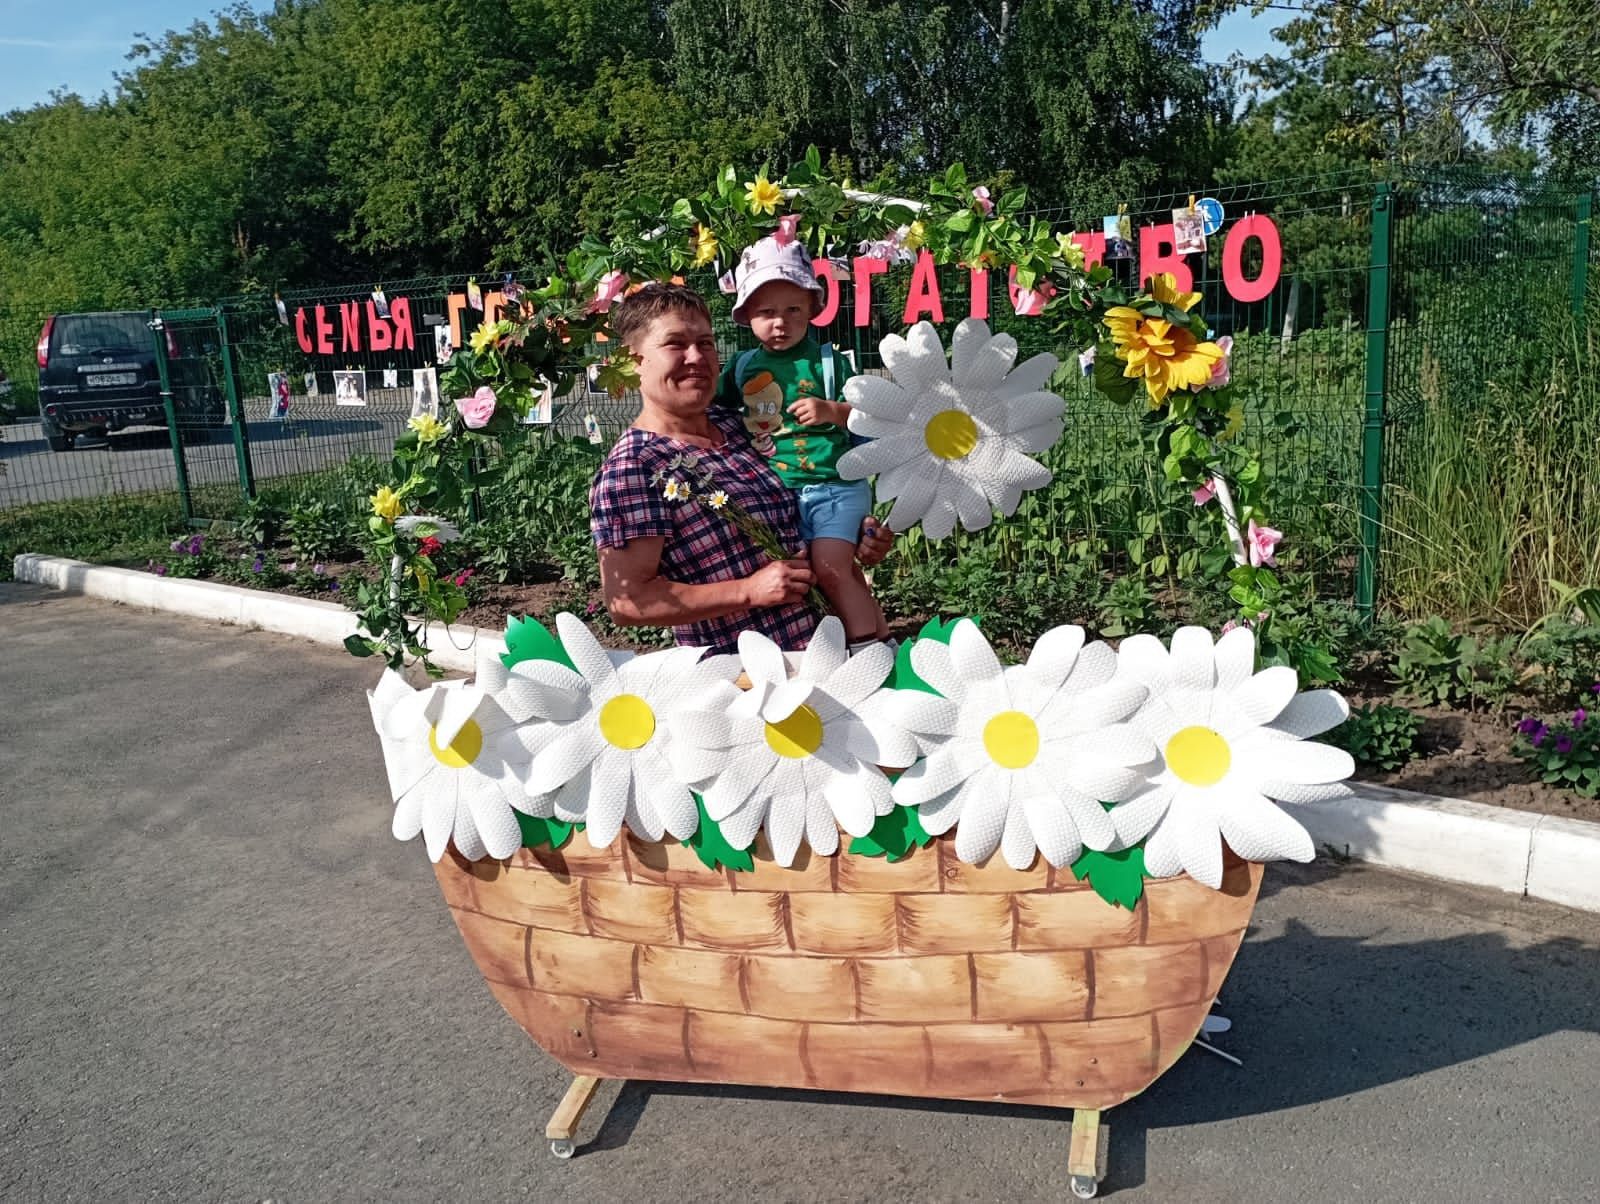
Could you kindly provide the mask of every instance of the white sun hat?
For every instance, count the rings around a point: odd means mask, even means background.
[[[768,282],[781,281],[812,291],[821,299],[823,290],[814,272],[810,255],[799,240],[781,245],[770,235],[758,241],[745,249],[735,270],[737,291],[732,316],[737,324],[750,325],[744,308],[756,291]]]

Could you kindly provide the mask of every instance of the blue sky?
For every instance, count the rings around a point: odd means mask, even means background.
[[[45,102],[53,88],[63,88],[93,99],[113,88],[115,72],[127,69],[126,55],[137,31],[155,36],[169,29],[185,29],[196,20],[209,18],[219,5],[195,0],[147,0],[133,5],[123,0],[0,0],[0,113]],[[1271,48],[1270,30],[1290,14],[1271,9],[1257,18],[1247,11],[1233,13],[1206,37],[1202,49],[1209,60],[1221,62],[1236,50],[1256,58]]]

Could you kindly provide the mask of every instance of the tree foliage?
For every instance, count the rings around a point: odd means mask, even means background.
[[[729,162],[788,163],[814,143],[840,174],[887,183],[922,179],[931,165],[964,159],[975,179],[1027,183],[1036,202],[1120,195],[1208,169],[1227,112],[1199,61],[1193,0],[984,0],[970,5],[904,0],[543,0],[281,0],[264,12],[243,5],[136,45],[112,95],[96,102],[69,95],[0,118],[0,293],[45,307],[155,304],[331,278],[399,276],[469,267],[537,267],[565,251],[582,231],[605,234],[620,199],[642,189],[667,194]]]

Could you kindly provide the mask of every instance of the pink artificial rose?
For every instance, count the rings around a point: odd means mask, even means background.
[[[1214,481],[1208,480],[1204,485],[1192,491],[1194,505],[1199,506],[1205,505],[1215,496],[1216,488]]]
[[[483,429],[493,417],[497,404],[497,396],[490,386],[482,386],[471,396],[457,400],[456,405],[466,427],[473,429]]]
[[[624,293],[629,283],[627,274],[619,270],[613,270],[604,274],[599,283],[596,295],[587,308],[590,313],[606,313],[614,302]]]
[[[1215,340],[1216,345],[1222,350],[1223,355],[1214,365],[1211,376],[1205,387],[1211,389],[1216,389],[1227,385],[1231,378],[1231,353],[1233,346],[1233,340],[1231,336],[1223,336]]]
[[[800,214],[789,213],[781,215],[778,219],[778,224],[773,236],[774,242],[779,246],[787,245],[795,241],[800,220]]]
[[[1253,519],[1248,522],[1247,541],[1249,561],[1252,567],[1271,566],[1275,564],[1274,550],[1283,537],[1283,533],[1270,527],[1260,526]]]
[[[986,187],[980,186],[971,190],[975,206],[986,216],[991,215],[994,209],[994,204],[990,197],[990,192]]]
[[[1013,304],[1017,316],[1039,316],[1043,311],[1046,304],[1058,291],[1047,279],[1040,278],[1033,289],[1018,289]]]

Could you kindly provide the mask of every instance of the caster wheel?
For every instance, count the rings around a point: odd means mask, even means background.
[[[1073,1197],[1080,1199],[1092,1199],[1096,1197],[1098,1192],[1098,1181],[1088,1176],[1080,1175],[1072,1175],[1070,1179],[1070,1187]]]
[[[574,1156],[575,1148],[573,1142],[568,1139],[555,1139],[550,1141],[550,1151],[556,1158],[564,1160],[570,1159]]]

